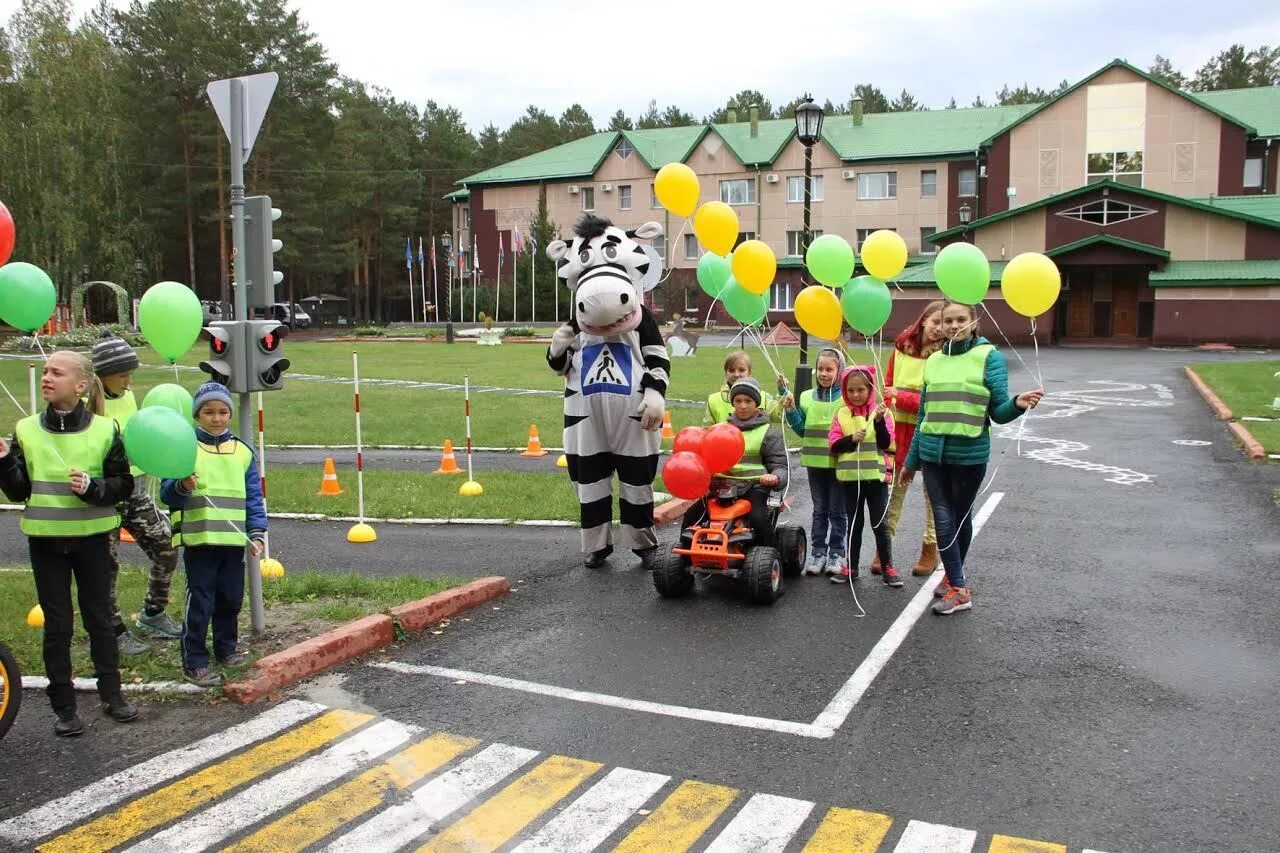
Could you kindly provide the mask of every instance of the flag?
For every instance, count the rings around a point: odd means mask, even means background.
[[[457,263],[454,252],[454,248],[451,243],[446,249],[447,263],[448,267],[452,269],[456,267]],[[434,250],[434,243],[433,248]]]
[[[437,262],[435,239],[433,238],[429,257],[432,268],[435,269]]]
[[[536,237],[531,230],[529,238],[530,250],[536,253],[538,247]]]
[[[425,269],[426,265],[424,256],[422,238],[419,238],[418,261],[420,269]]]
[[[412,270],[413,266],[413,258],[411,246],[411,239],[406,237],[406,265],[407,269]]]
[[[498,269],[500,273],[503,266],[505,257],[502,234],[499,232],[498,239]]]
[[[518,254],[524,251],[523,241],[517,226],[513,225],[512,232],[512,249],[514,253]]]

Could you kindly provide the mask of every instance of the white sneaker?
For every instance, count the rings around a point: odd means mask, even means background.
[[[826,565],[826,555],[822,554],[811,554],[803,570],[803,574],[816,576],[822,574]]]
[[[841,573],[847,564],[846,560],[843,554],[832,554],[828,556],[825,566],[825,572],[829,575],[837,575]]]

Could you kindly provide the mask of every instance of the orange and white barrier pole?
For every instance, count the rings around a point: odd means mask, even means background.
[[[483,493],[483,487],[473,479],[472,458],[472,443],[471,414],[469,390],[469,376],[464,375],[464,396],[466,432],[467,480],[459,489],[459,494],[466,496],[476,496]]]
[[[363,465],[362,432],[359,387],[358,352],[353,351],[353,378],[357,463],[358,523],[352,527],[348,534],[348,541],[359,543],[371,542],[376,540],[376,534],[373,530],[365,521],[363,485]]]

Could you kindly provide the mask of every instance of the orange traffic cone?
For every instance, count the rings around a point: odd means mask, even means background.
[[[120,531],[119,541],[129,543],[136,543],[136,540],[130,532],[125,528],[121,526]]]
[[[548,455],[548,451],[544,450],[541,446],[539,434],[536,424],[531,424],[528,438],[527,447],[520,455],[526,457],[540,457]]]
[[[446,439],[440,467],[436,469],[433,473],[438,474],[459,474],[464,473],[457,464],[451,440]]]
[[[321,489],[317,494],[330,496],[344,494],[339,484],[333,459],[330,457],[325,460],[324,472]]]
[[[662,427],[662,441],[673,441],[675,436],[673,429],[670,415],[668,411],[664,411]]]

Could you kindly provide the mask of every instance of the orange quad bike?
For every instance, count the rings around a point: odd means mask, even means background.
[[[701,524],[683,529],[679,539],[655,558],[651,577],[657,591],[664,598],[686,597],[694,591],[696,577],[722,576],[737,579],[745,584],[748,597],[753,603],[772,605],[783,593],[783,576],[793,577],[799,574],[807,557],[807,537],[803,526],[777,524],[783,495],[775,491],[768,498],[769,522],[775,531],[776,548],[756,544],[758,537],[748,524],[748,514],[752,506],[748,500],[734,497],[732,488],[725,488],[716,496],[707,498],[707,516]]]

